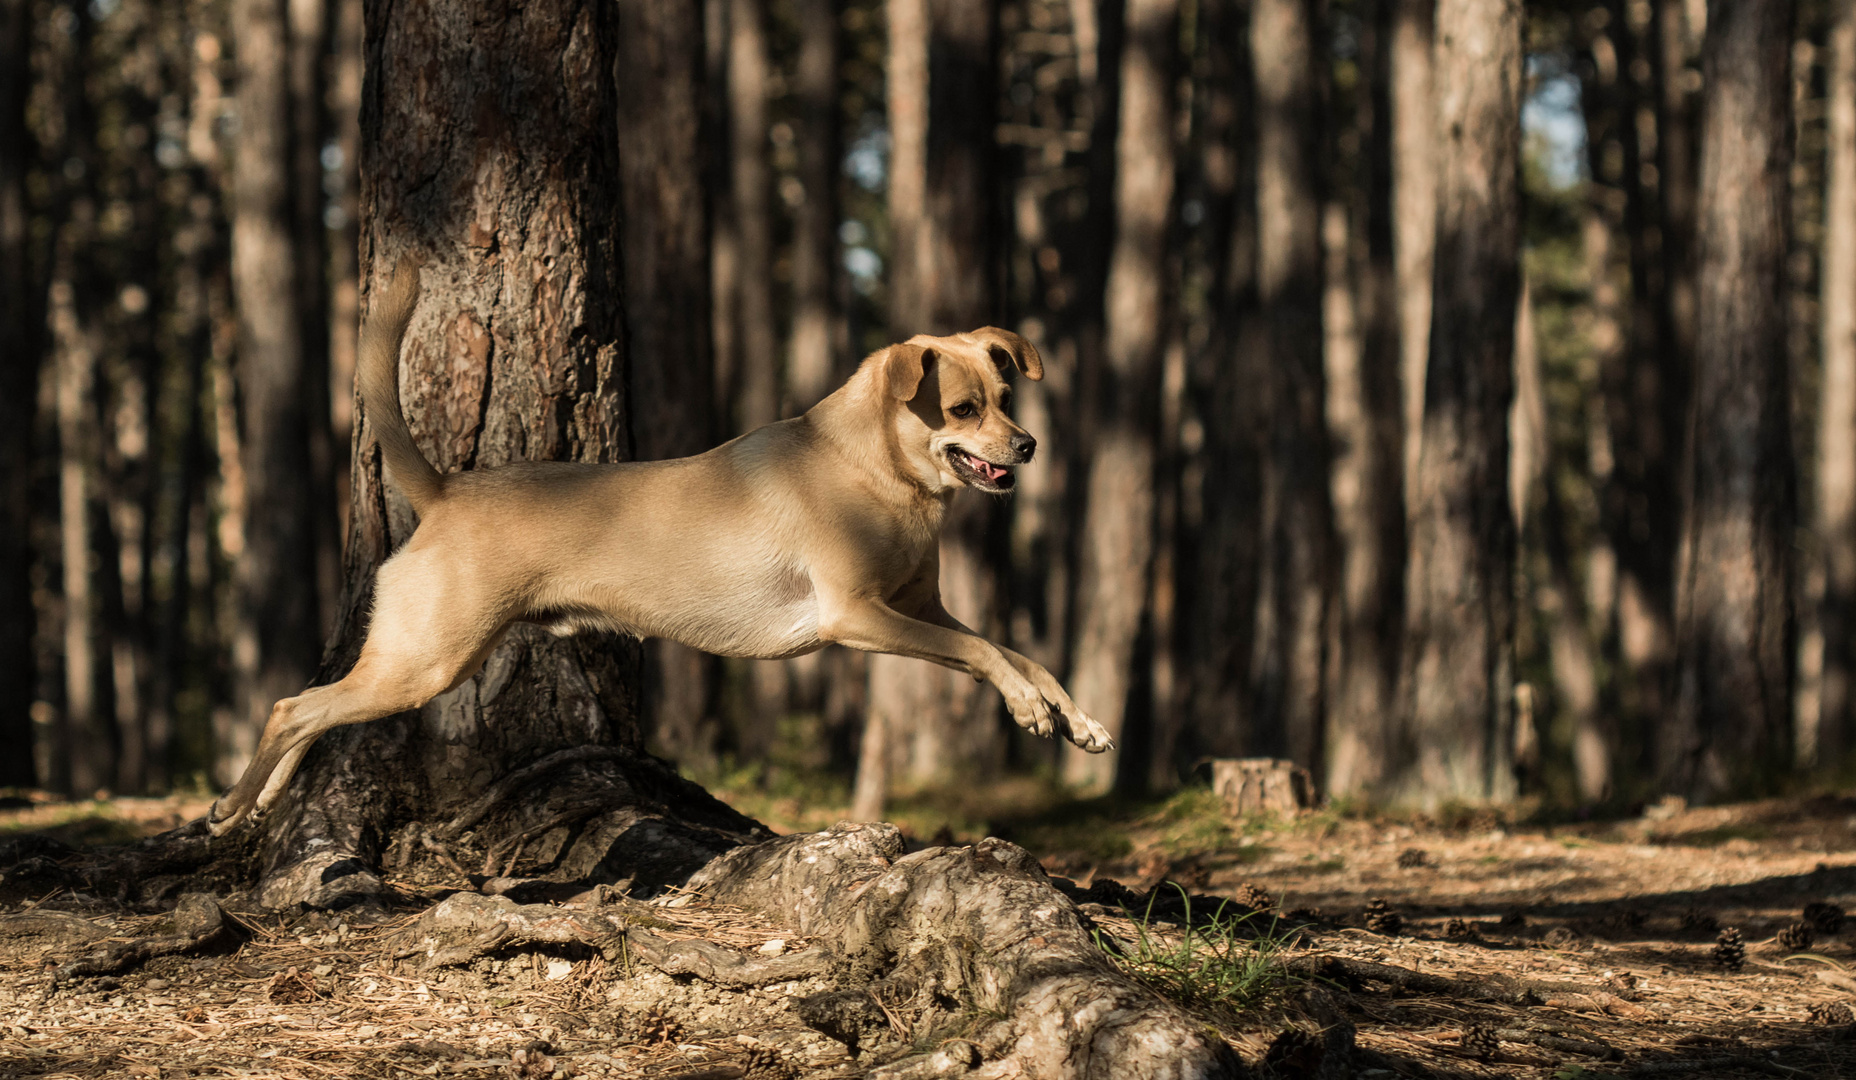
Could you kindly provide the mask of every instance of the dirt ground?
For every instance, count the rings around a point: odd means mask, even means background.
[[[1270,1001],[1303,985],[1326,985],[1358,1033],[1353,1075],[1364,1080],[1410,1077],[1856,1077],[1856,923],[1827,934],[1835,918],[1820,906],[1813,942],[1797,936],[1806,905],[1856,905],[1856,798],[1795,799],[1691,810],[1666,804],[1635,820],[1547,826],[1465,814],[1446,821],[1381,820],[1321,812],[1294,819],[1229,820],[1205,792],[1142,806],[1018,803],[978,823],[1036,852],[1114,944],[1179,942],[1181,915],[1090,901],[1115,892],[1106,879],[1165,898],[1189,889],[1200,912],[1223,896],[1263,905],[1281,969],[1252,1008],[1208,1015],[1247,1063],[1270,1075],[1299,1076],[1285,1012]],[[338,912],[287,918],[236,913],[238,940],[207,955],[164,956],[119,976],[52,982],[54,966],[98,945],[152,933],[162,915],[114,910],[97,899],[63,892],[0,911],[0,1077],[555,1077],[815,1078],[863,1076],[870,1066],[800,1020],[794,1003],[824,987],[805,980],[734,991],[571,948],[506,952],[431,972],[395,955],[405,930],[428,903],[467,883],[427,879],[402,883],[409,903],[372,922]],[[172,826],[204,811],[203,800],[125,800],[79,806],[39,802],[0,812],[0,839],[38,831],[75,843],[113,842]],[[676,894],[652,900],[660,932],[768,954],[812,946],[758,917]],[[917,807],[912,827],[942,843],[972,841],[973,808],[938,816]],[[1525,1001],[1477,999],[1478,975],[1533,982]],[[1373,963],[1444,979],[1398,986],[1357,974]],[[1738,970],[1722,965],[1719,936],[1737,928],[1744,953]],[[1320,956],[1356,962],[1307,975]],[[764,805],[746,808],[786,828],[811,821],[782,821]]]

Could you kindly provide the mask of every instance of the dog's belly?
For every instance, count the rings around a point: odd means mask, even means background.
[[[727,570],[659,575],[652,579],[561,591],[579,594],[540,607],[524,617],[562,635],[594,629],[672,640],[721,656],[776,659],[806,654],[821,649],[818,604],[808,575],[796,565],[757,567],[737,565]]]

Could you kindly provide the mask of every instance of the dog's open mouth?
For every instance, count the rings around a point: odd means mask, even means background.
[[[984,490],[997,492],[1011,490],[1015,483],[1015,477],[1010,467],[993,464],[956,446],[948,446],[947,455],[953,472],[969,485]]]

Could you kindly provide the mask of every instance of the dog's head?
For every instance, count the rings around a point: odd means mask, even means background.
[[[1012,390],[1003,373],[1012,366],[1035,382],[1043,377],[1042,361],[1035,347],[1018,333],[987,327],[945,337],[920,335],[886,349],[881,359],[883,381],[889,397],[903,406],[894,411],[904,452],[914,459],[919,472],[935,475],[942,490],[964,486],[995,493],[1010,491],[1016,485],[1012,467],[1032,460],[1037,441],[1009,417]]]

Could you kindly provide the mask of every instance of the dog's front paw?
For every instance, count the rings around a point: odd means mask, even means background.
[[[1027,684],[1021,694],[1006,694],[1007,704],[1015,722],[1022,728],[1043,737],[1054,736],[1057,727],[1056,710],[1033,688]]]
[[[1089,753],[1102,753],[1115,748],[1116,744],[1108,730],[1078,709],[1066,716],[1063,734],[1074,744]]]

